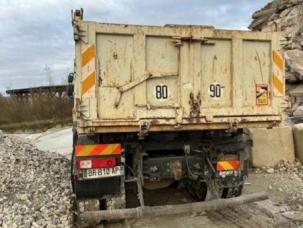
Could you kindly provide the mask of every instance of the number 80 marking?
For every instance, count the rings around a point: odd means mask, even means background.
[[[157,85],[155,88],[156,94],[156,98],[159,99],[167,99],[168,97],[168,89],[167,85]]]

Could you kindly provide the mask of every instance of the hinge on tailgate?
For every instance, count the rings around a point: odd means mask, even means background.
[[[72,23],[73,27],[74,39],[76,41],[82,40],[83,42],[87,43],[86,30],[81,30],[80,28],[79,21],[82,21],[83,19],[83,10],[82,8],[79,10],[75,10],[75,13],[73,10],[71,11],[72,17]]]
[[[83,8],[79,9],[76,9],[74,13],[72,9],[71,13],[72,11],[72,19],[75,20],[83,20],[83,16],[84,12]]]
[[[199,117],[200,113],[201,101],[201,96],[199,91],[197,95],[195,100],[194,95],[191,91],[190,95],[190,101],[189,99],[190,108],[190,117]]]
[[[239,121],[235,119],[235,120],[229,122],[229,129],[227,129],[227,132],[232,133],[237,132],[239,125]]]
[[[145,137],[146,135],[147,137],[150,126],[150,122],[148,121],[141,121],[143,122],[139,122],[139,131],[138,135],[140,140],[144,139]]]
[[[197,37],[191,36],[183,37],[179,36],[175,36],[171,38],[173,39],[172,42],[176,45],[174,46],[179,47],[183,45],[182,43],[183,41],[188,42],[199,42],[204,45],[215,45],[215,43],[214,42],[210,42],[210,40],[204,37]]]

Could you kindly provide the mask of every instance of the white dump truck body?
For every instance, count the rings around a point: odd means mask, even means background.
[[[75,59],[75,100],[74,117],[79,133],[102,132],[174,131],[184,130],[225,129],[232,127],[244,128],[249,127],[270,127],[280,125],[283,121],[283,112],[285,91],[284,72],[284,61],[280,51],[280,45],[281,33],[226,30],[221,30],[208,26],[178,25],[148,26],[100,23],[84,21],[79,17],[74,17]]]

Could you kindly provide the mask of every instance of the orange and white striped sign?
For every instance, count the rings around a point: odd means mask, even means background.
[[[95,65],[96,65],[95,61],[96,61],[95,55],[96,55],[95,45],[90,45],[82,44],[81,47],[81,68],[82,78],[81,89],[81,93],[83,97],[88,97],[95,96],[96,75]]]
[[[226,161],[218,161],[217,164],[217,171],[224,171],[235,170],[239,170],[240,168],[240,161],[238,160],[230,160]]]
[[[75,150],[75,155],[78,157],[87,156],[91,156],[110,155],[120,155],[122,151],[121,144],[96,144],[94,145],[76,145]]]
[[[285,87],[284,78],[284,60],[282,55],[280,51],[273,51],[272,54],[273,65],[272,80],[272,84],[275,97],[276,96],[283,96],[284,94]]]

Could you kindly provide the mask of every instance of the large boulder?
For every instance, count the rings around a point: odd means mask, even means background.
[[[291,83],[289,84],[294,84],[300,82],[299,78],[298,77],[297,78],[295,74],[290,72],[286,72],[285,75],[286,82]],[[286,88],[289,89],[289,86]]]
[[[289,50],[284,53],[284,55],[287,67],[288,67],[288,72],[295,76],[298,80],[303,81],[303,51],[301,50],[296,49],[292,50]]]
[[[296,157],[301,161],[303,162],[303,124],[302,123],[294,125],[293,130],[295,146]]]
[[[297,107],[296,107],[293,113],[293,116],[298,117],[303,117],[303,106],[299,106]],[[302,140],[303,142],[303,137]]]
[[[250,129],[251,133],[252,133],[253,143],[251,158],[252,165],[255,167],[273,166],[277,165],[280,161],[286,161],[293,162],[295,159],[294,146],[292,129],[289,127],[281,127],[277,128],[268,129],[264,128],[258,128]]]

